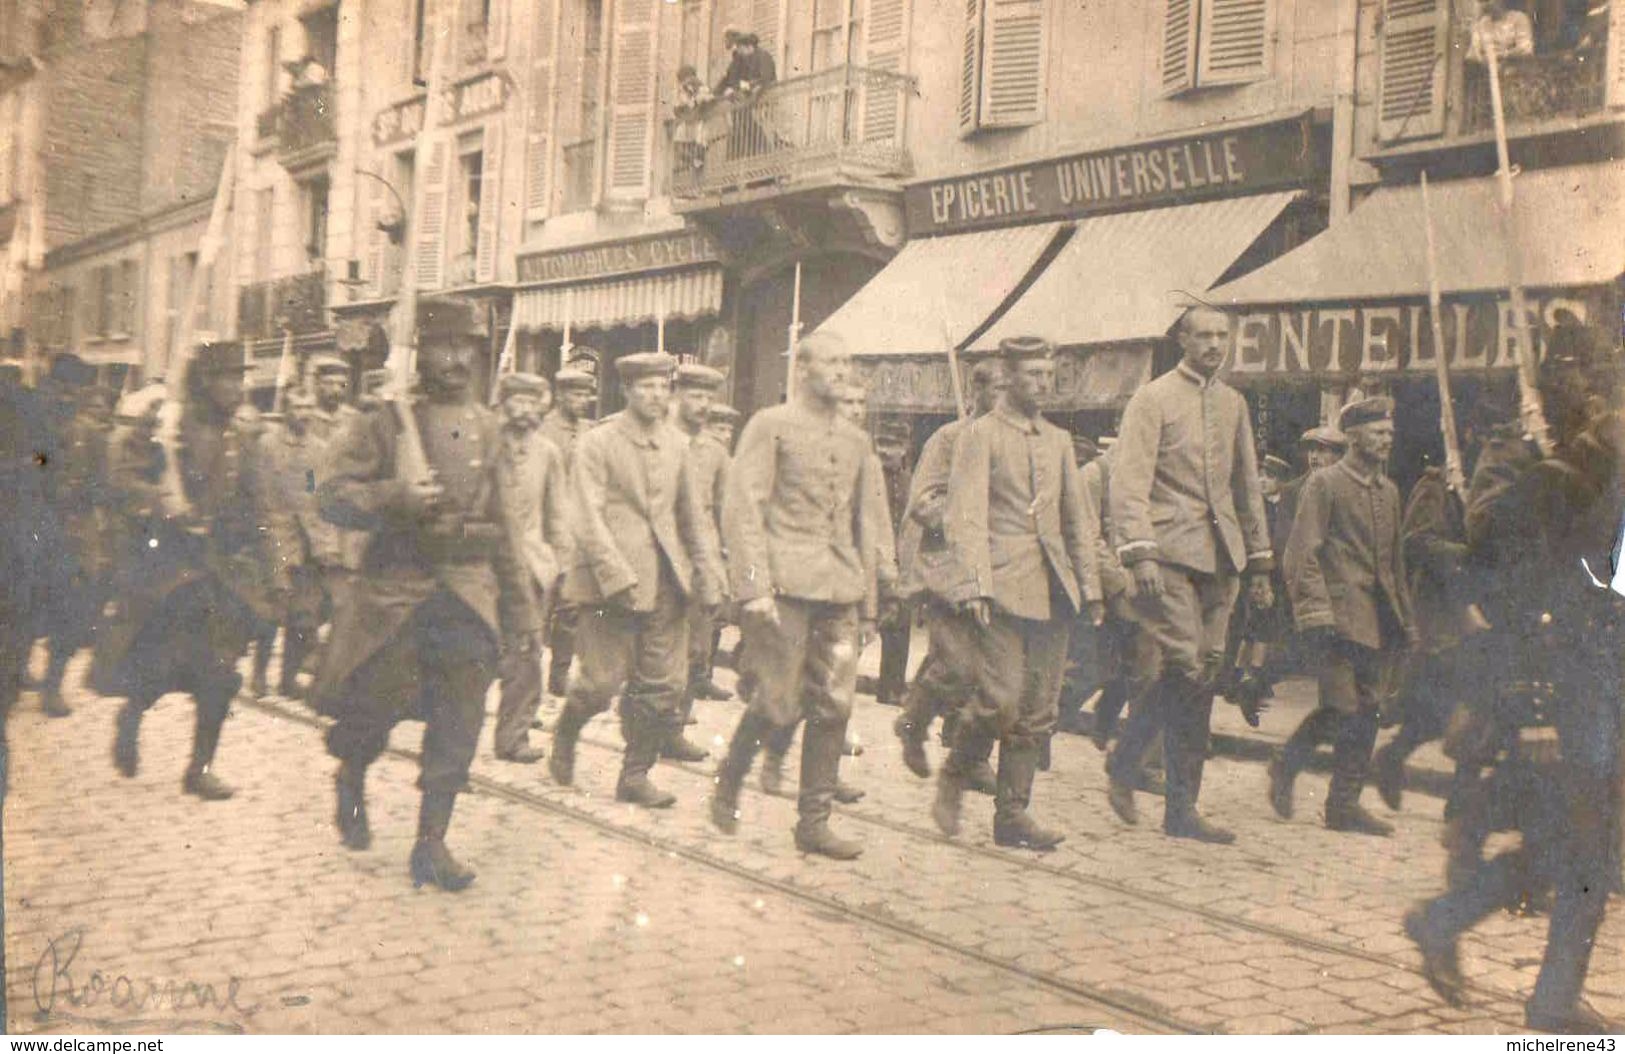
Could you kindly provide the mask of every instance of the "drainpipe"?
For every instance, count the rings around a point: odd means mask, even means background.
[[[1337,225],[1351,209],[1352,171],[1355,164],[1355,107],[1357,88],[1357,66],[1359,43],[1359,16],[1363,3],[1345,2],[1337,5],[1336,45],[1330,178],[1329,187],[1331,225]]]

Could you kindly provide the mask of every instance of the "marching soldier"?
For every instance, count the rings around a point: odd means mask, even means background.
[[[723,470],[719,472],[715,503],[716,520],[720,538],[722,501],[726,491],[726,466],[731,465],[734,439],[739,419],[739,412],[729,405],[713,403],[707,415],[706,434],[726,457]],[[722,612],[714,619],[699,672],[693,674],[695,697],[711,700],[727,700],[733,698],[733,694],[716,683],[714,676],[715,661],[723,626],[730,618],[726,603]]]
[[[481,320],[470,304],[447,298],[424,298],[418,303],[418,372],[421,398],[384,402],[352,420],[332,449],[328,475],[317,490],[322,515],[340,527],[371,532],[360,574],[341,597],[328,648],[313,693],[316,709],[336,719],[327,736],[327,751],[341,761],[336,777],[337,823],[344,845],[360,851],[372,844],[363,788],[367,767],[385,750],[391,730],[402,719],[426,723],[419,783],[422,793],[417,839],[409,859],[412,881],[458,892],[476,876],[453,857],[444,843],[458,793],[464,789],[484,715],[484,696],[497,670],[499,654],[498,593],[517,587],[519,540],[500,493],[500,437],[495,415],[474,401],[470,388],[472,366],[485,343]],[[509,625],[510,632],[536,631],[539,625]]]
[[[911,440],[910,428],[905,421],[892,419],[883,422],[878,428],[874,446],[883,472],[885,501],[890,529],[902,524],[912,485],[912,473],[907,462]],[[880,626],[881,649],[877,701],[883,705],[900,706],[907,688],[907,673],[911,634],[911,621],[902,605],[894,605]]]
[[[257,454],[260,469],[255,475],[261,490],[258,499],[263,510],[275,557],[292,587],[286,610],[277,614],[284,629],[284,644],[278,691],[286,699],[299,695],[298,672],[315,645],[318,629],[325,619],[323,590],[314,565],[314,540],[304,530],[316,510],[312,484],[321,462],[322,446],[310,432],[316,408],[316,397],[297,389],[286,394],[284,419],[278,425],[266,421],[259,436]],[[268,694],[267,676],[275,625],[256,641],[251,688],[257,698]]]
[[[1334,466],[1314,472],[1301,490],[1296,517],[1284,556],[1285,577],[1297,631],[1311,642],[1319,671],[1319,708],[1336,713],[1331,722],[1309,715],[1287,743],[1271,771],[1271,797],[1279,813],[1291,815],[1292,783],[1314,745],[1315,729],[1328,723],[1333,727],[1334,759],[1331,785],[1326,798],[1325,825],[1331,830],[1383,836],[1392,834],[1392,826],[1368,813],[1359,803],[1377,733],[1379,702],[1392,683],[1394,662],[1414,633],[1404,567],[1399,493],[1383,471],[1393,445],[1393,402],[1386,398],[1370,398],[1344,406],[1339,424],[1348,441],[1348,453]]]
[[[1217,377],[1232,341],[1231,317],[1220,309],[1198,305],[1187,310],[1174,329],[1183,356],[1179,366],[1139,389],[1124,411],[1108,502],[1119,556],[1134,576],[1136,615],[1160,652],[1161,671],[1139,702],[1163,728],[1166,783],[1164,830],[1168,835],[1215,843],[1234,842],[1233,834],[1202,819],[1196,807],[1206,755],[1213,694],[1223,661],[1229,618],[1245,574],[1252,603],[1261,610],[1274,602],[1269,577],[1274,561],[1264,511],[1251,424],[1243,397]],[[1109,784],[1108,801],[1126,823],[1137,819],[1131,784],[1115,777]]]
[[[567,365],[556,372],[554,378],[555,404],[542,420],[541,434],[553,444],[561,455],[566,476],[571,472],[575,442],[590,426],[592,410],[597,398],[596,374],[574,365]],[[549,655],[548,693],[562,697],[567,693],[578,615],[577,608],[562,597],[553,604],[546,636]],[[577,358],[578,363],[596,366],[595,357]]]
[[[652,808],[667,808],[677,800],[648,779],[664,745],[683,727],[682,704],[687,675],[687,611],[690,603],[713,610],[720,602],[720,556],[713,522],[708,518],[691,469],[689,439],[666,422],[675,359],[666,354],[644,353],[624,356],[614,362],[627,399],[627,409],[579,438],[574,450],[571,477],[576,521],[575,560],[564,580],[564,599],[580,607],[578,669],[556,728],[549,772],[561,786],[573,784],[576,744],[583,726],[621,694],[621,720],[626,746],[616,790],[617,800]]]
[[[1042,418],[1039,408],[1054,390],[1055,370],[1052,345],[1039,337],[1008,338],[1000,344],[1007,384],[994,410],[967,427],[955,450],[944,522],[951,559],[958,572],[949,596],[965,626],[977,689],[967,697],[959,729],[939,776],[933,818],[947,836],[958,834],[964,778],[975,736],[992,734],[999,746],[994,825],[995,844],[1048,851],[1065,837],[1040,825],[1028,812],[1033,784],[1045,743],[1054,730],[1073,619],[1085,614],[1098,626],[1104,611],[1095,553],[1098,520],[1090,517],[1068,434]]]
[[[805,716],[795,845],[800,850],[849,861],[862,853],[862,845],[837,836],[828,826],[852,703],[863,622],[874,620],[877,602],[874,568],[877,481],[867,435],[842,417],[838,404],[851,369],[850,353],[838,336],[817,333],[800,341],[797,352],[794,400],[759,412],[746,425],[730,475],[723,515],[733,597],[741,604],[745,671],[754,684],[719,770],[711,807],[711,819],[725,834],[737,832],[740,789],[762,741]]]
[[[532,765],[545,754],[529,743],[529,729],[541,700],[541,631],[561,574],[571,555],[566,519],[568,482],[560,453],[538,430],[549,389],[546,379],[530,373],[509,373],[499,377],[497,394],[502,420],[499,478],[508,516],[518,533],[518,573],[515,588],[504,594],[501,612],[503,635],[500,668],[501,694],[494,739],[495,756],[500,760]]]
[[[224,800],[234,793],[211,769],[231,701],[243,685],[235,668],[249,643],[281,614],[290,584],[271,551],[254,478],[256,426],[251,410],[242,406],[245,353],[240,342],[206,341],[198,347],[184,378],[187,394],[177,430],[178,448],[161,450],[161,491],[169,515],[147,519],[145,544],[126,550],[117,618],[100,632],[90,678],[97,692],[127,699],[117,716],[113,758],[121,775],[135,777],[139,764],[139,730],[143,714],[168,692],[185,691],[194,697],[196,713],[192,755],[182,784],[185,792],[206,800]],[[131,494],[149,491],[152,463],[120,460],[115,486]]]

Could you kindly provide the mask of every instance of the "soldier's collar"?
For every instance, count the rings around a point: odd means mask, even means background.
[[[1010,426],[1027,434],[1036,435],[1041,431],[1041,415],[1030,418],[1013,408],[1002,396],[993,413]]]
[[[1382,477],[1380,471],[1374,471],[1368,475],[1362,473],[1354,467],[1351,458],[1345,457],[1336,462],[1336,467],[1340,468],[1355,480],[1363,486],[1369,488],[1377,485]]]
[[[1175,369],[1177,373],[1201,389],[1211,387],[1219,383],[1219,375],[1216,371],[1211,377],[1204,377],[1186,362],[1182,358]]]

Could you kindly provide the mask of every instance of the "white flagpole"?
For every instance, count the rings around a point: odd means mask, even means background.
[[[792,305],[792,316],[788,328],[786,396],[788,401],[794,397],[797,360],[797,351],[801,329],[800,310],[801,301],[802,263],[798,260],[795,266]]]
[[[571,337],[573,306],[573,287],[567,287],[565,291],[563,328],[562,335],[560,365],[562,369],[570,352],[574,347]]]
[[[1464,502],[1466,498],[1466,481],[1453,405],[1453,400],[1442,321],[1442,296],[1438,269],[1428,175],[1424,169],[1420,183],[1426,241],[1426,259],[1429,283],[1428,297],[1432,337],[1434,344],[1440,403],[1440,423],[1445,455],[1445,472],[1448,485]]]
[[[664,287],[657,278],[655,292],[656,296],[657,328],[657,353],[665,354],[665,292]]]

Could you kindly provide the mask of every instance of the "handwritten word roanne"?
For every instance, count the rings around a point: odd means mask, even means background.
[[[32,980],[33,1000],[38,1011],[47,1014],[62,1007],[77,1011],[105,1007],[125,1012],[202,1010],[219,1012],[232,1011],[245,1017],[257,1011],[258,1005],[243,1007],[239,1001],[241,978],[229,976],[223,994],[213,984],[187,979],[135,979],[125,974],[96,969],[86,971],[75,965],[86,935],[82,929],[76,929],[50,940],[34,967]]]

